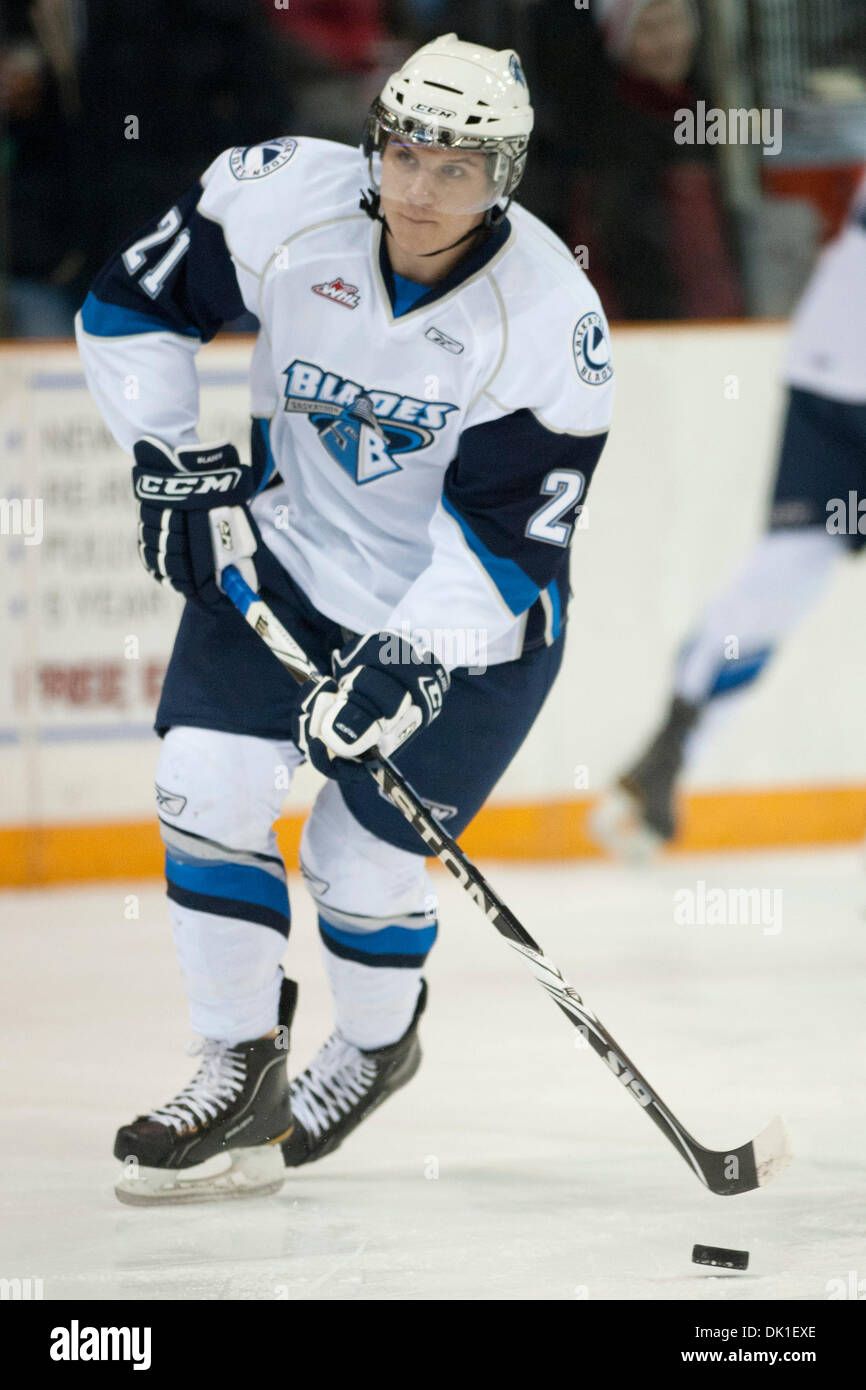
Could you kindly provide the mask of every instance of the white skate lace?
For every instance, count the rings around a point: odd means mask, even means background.
[[[376,1078],[377,1068],[373,1060],[335,1033],[325,1043],[304,1073],[291,1084],[292,1116],[316,1139],[330,1126],[349,1114],[355,1103],[363,1098]]]
[[[194,1079],[168,1104],[150,1113],[149,1119],[171,1126],[180,1131],[219,1117],[236,1098],[244,1084],[246,1073],[242,1054],[230,1048],[225,1043],[204,1039],[194,1050],[193,1055],[202,1054],[202,1061]]]

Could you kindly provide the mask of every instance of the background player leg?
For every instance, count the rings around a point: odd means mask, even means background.
[[[676,829],[675,793],[677,782],[701,746],[732,713],[763,670],[774,651],[823,592],[841,553],[838,540],[820,526],[766,532],[729,585],[710,603],[698,627],[682,647],[676,666],[672,699],[664,721],[641,756],[620,777],[614,789],[599,803],[590,820],[591,831],[602,846],[629,857],[643,858],[674,836]]]

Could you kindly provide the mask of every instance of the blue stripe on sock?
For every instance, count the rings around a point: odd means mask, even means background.
[[[167,889],[167,897],[180,906],[196,911],[269,927],[280,933],[286,940],[289,936],[290,918],[284,912],[250,902],[221,897],[214,897],[182,888],[169,881]]]
[[[342,930],[330,923],[319,914],[320,932],[325,945],[341,955],[351,952],[350,959],[358,959],[371,965],[383,965],[398,957],[400,964],[422,965],[435,941],[438,927],[435,921],[422,927],[412,928],[390,925],[371,932],[354,932]]]
[[[176,887],[212,898],[257,905],[288,918],[289,910],[287,885],[269,873],[254,866],[212,861],[194,863],[173,858],[170,854],[166,854],[166,878]]]
[[[726,662],[719,669],[708,692],[707,699],[728,693],[755,680],[772,654],[772,648],[767,648],[759,652]]]

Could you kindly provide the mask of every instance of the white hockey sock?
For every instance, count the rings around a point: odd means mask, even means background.
[[[675,673],[675,694],[692,704],[707,705],[686,743],[686,761],[693,759],[698,749],[739,706],[741,696],[750,689],[774,651],[823,592],[837,560],[844,554],[837,539],[820,526],[764,533],[728,586],[711,601],[698,625],[681,649]]]
[[[338,957],[325,946],[322,951],[333,996],[336,1028],[345,1039],[363,1049],[383,1048],[401,1038],[411,1023],[421,986],[422,968],[404,968],[372,967]]]

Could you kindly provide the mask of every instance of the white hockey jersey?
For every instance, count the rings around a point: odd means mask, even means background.
[[[469,628],[485,634],[487,663],[507,660],[559,632],[568,598],[568,545],[609,425],[613,390],[607,325],[596,293],[562,242],[519,206],[443,281],[419,291],[407,307],[389,264],[382,225],[358,206],[369,179],[361,151],[321,140],[285,138],[220,154],[196,187],[103,269],[77,319],[77,334],[89,385],[117,441],[127,451],[142,434],[155,435],[173,446],[197,441],[196,349],[246,308],[260,320],[250,376],[253,447],[267,452],[275,480],[250,504],[266,544],[320,611],[354,633],[389,628],[420,633],[449,664],[463,664],[442,634]],[[140,384],[131,401],[122,384],[132,373]]]
[[[785,375],[787,384],[847,403],[866,403],[866,180],[865,176],[856,193],[849,218],[839,235],[825,248],[795,313],[788,348]]]

